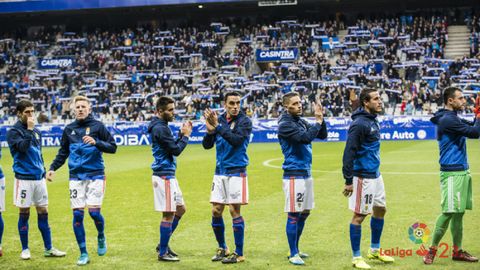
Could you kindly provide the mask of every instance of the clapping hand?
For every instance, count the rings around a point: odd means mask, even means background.
[[[317,122],[321,124],[323,121],[323,108],[320,102],[317,102],[315,105],[315,117]]]

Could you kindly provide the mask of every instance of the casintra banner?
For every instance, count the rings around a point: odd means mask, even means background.
[[[38,60],[38,68],[41,69],[53,69],[70,68],[75,66],[74,58],[66,57],[64,58],[56,58],[52,59],[46,58],[42,58]]]
[[[259,62],[274,62],[278,61],[281,62],[288,62],[295,61],[298,57],[298,50],[297,48],[293,48],[291,49],[283,49],[267,50],[257,49],[256,52],[256,61]]]

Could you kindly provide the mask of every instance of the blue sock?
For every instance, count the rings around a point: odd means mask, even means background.
[[[297,225],[297,251],[298,249],[299,241],[303,231],[304,225],[305,227],[305,222],[306,220],[310,214],[308,213],[301,213],[298,220]]]
[[[4,230],[4,224],[1,212],[0,213],[0,246],[2,242],[2,238]]]
[[[299,213],[295,213],[291,212],[288,215],[286,226],[286,230],[287,238],[290,250],[290,256],[294,256],[298,253],[297,242],[297,238],[298,228],[297,230],[298,225]]]
[[[360,250],[361,232],[361,225],[358,225],[350,224],[350,236],[351,246],[353,254],[353,257],[357,257],[361,256]]]
[[[384,219],[378,219],[372,216],[371,219],[370,225],[371,227],[371,248],[374,249],[379,249],[380,247],[380,240],[383,228],[384,223]]]
[[[232,224],[236,248],[235,252],[240,256],[243,256],[244,235],[245,224],[244,220],[242,216],[236,218],[234,218],[232,222]]]
[[[18,229],[20,237],[22,248],[22,250],[28,249],[28,234],[29,226],[28,222],[30,213],[20,213],[19,216],[18,225]]]
[[[172,235],[173,233],[176,229],[178,225],[181,218],[181,216],[179,216],[175,215],[172,223]]]
[[[104,223],[105,225],[104,219],[100,212],[100,208],[90,208],[89,211],[89,213],[92,219],[93,219],[98,232],[98,238],[104,238]]]
[[[51,231],[48,222],[48,213],[40,213],[37,220],[38,222],[38,227],[41,233],[44,243],[45,250],[49,250],[52,248],[51,237]]]
[[[74,210],[73,213],[73,228],[77,243],[80,249],[81,254],[87,253],[85,235],[85,231],[83,223],[84,217],[84,210]]]
[[[172,222],[170,222],[162,221],[160,227],[160,246],[159,253],[160,255],[164,255],[167,251],[168,245],[172,232]]]
[[[220,248],[226,249],[227,247],[225,241],[225,225],[223,219],[223,217],[212,217],[212,222],[211,224],[217,241]]]

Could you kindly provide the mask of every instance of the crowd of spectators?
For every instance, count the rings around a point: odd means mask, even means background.
[[[480,13],[474,15],[470,18],[469,16],[466,20],[468,28],[469,26],[470,32],[470,56],[473,57],[479,54],[480,34],[480,19],[479,17]]]
[[[61,121],[71,119],[70,97],[82,93],[92,100],[95,115],[106,121],[146,121],[153,115],[155,102],[159,95],[169,95],[177,100],[178,117],[200,119],[205,108],[222,109],[223,93],[234,90],[242,92],[244,96],[243,108],[248,115],[255,118],[275,118],[282,112],[281,96],[290,91],[299,91],[307,115],[313,113],[313,102],[322,102],[327,116],[346,116],[359,107],[358,90],[367,86],[380,88],[387,114],[432,114],[441,103],[441,88],[454,84],[466,89],[468,111],[473,111],[477,91],[480,87],[480,58],[478,53],[479,21],[476,15],[467,22],[472,32],[471,55],[458,59],[445,59],[445,45],[448,40],[448,17],[436,14],[428,16],[401,15],[378,19],[360,19],[351,25],[335,21],[312,22],[308,21],[285,20],[267,24],[227,25],[215,22],[207,26],[164,28],[143,27],[116,30],[98,29],[92,32],[75,33],[61,30],[39,31],[29,39],[5,36],[0,41],[0,116],[5,120],[14,115],[15,102],[20,98],[29,98],[33,100],[42,121]],[[299,56],[294,62],[264,64],[256,68],[255,50],[273,50],[297,48]],[[74,65],[52,69],[38,68],[40,59],[71,59]],[[221,51],[229,38],[235,38],[236,46],[230,51]],[[341,41],[339,35],[343,29],[346,35]]]

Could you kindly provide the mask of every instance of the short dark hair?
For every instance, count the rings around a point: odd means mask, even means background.
[[[26,108],[30,107],[34,107],[33,103],[29,100],[25,99],[20,99],[22,100],[18,101],[16,108],[17,113],[23,113]]]
[[[366,102],[370,101],[371,98],[370,93],[375,92],[379,91],[378,90],[373,88],[363,88],[360,94],[360,103],[362,107],[364,106],[364,102]]]
[[[157,111],[162,110],[166,110],[167,105],[175,102],[173,98],[166,96],[162,96],[157,100],[156,105],[156,109]]]
[[[443,94],[443,101],[446,106],[449,98],[455,98],[455,93],[456,91],[460,91],[461,93],[461,89],[456,87],[448,87],[444,89]]]
[[[299,96],[299,93],[295,92],[291,92],[284,94],[282,97],[282,105],[285,106],[286,106],[287,103],[292,97]]]
[[[226,93],[224,97],[224,101],[226,102],[228,98],[228,97],[233,96],[241,97],[241,94],[239,92],[235,91],[231,91],[231,92]]]

